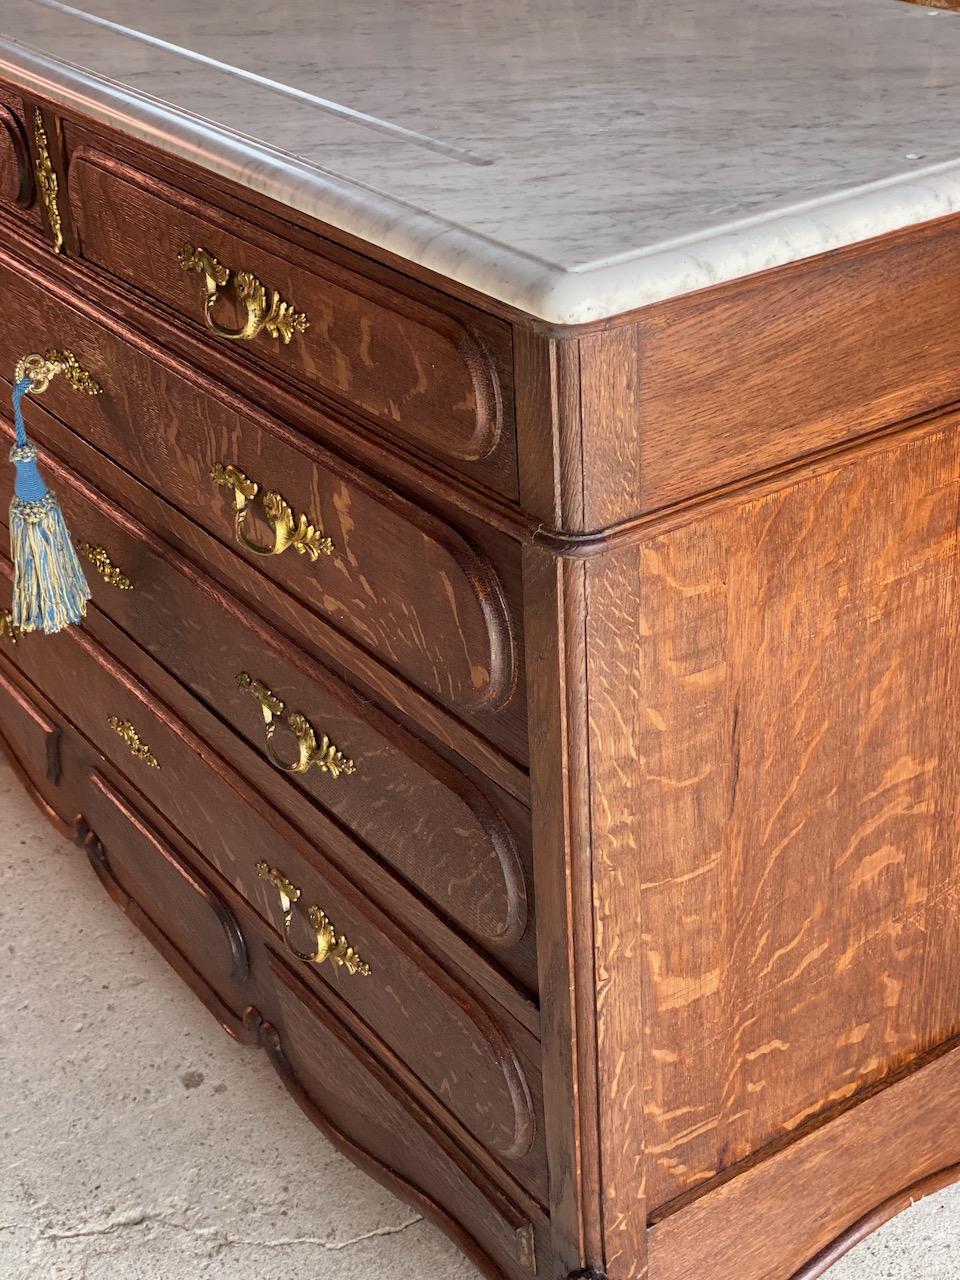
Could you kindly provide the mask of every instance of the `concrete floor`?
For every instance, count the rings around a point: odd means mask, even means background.
[[[476,1280],[476,1272],[436,1230],[342,1159],[304,1119],[275,1077],[264,1055],[233,1044],[148,943],[108,900],[81,855],[41,819],[0,759],[0,1171],[0,1279],[5,1280],[368,1280]],[[960,1275],[960,1189],[925,1200],[851,1253],[829,1273],[830,1280],[956,1280]]]

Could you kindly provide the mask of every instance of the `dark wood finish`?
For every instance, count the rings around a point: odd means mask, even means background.
[[[449,306],[436,310],[349,272],[327,259],[297,253],[291,245],[230,219],[227,214],[82,144],[72,150],[70,169],[70,200],[77,224],[82,256],[137,290],[149,294],[194,323],[201,319],[203,291],[198,275],[181,271],[176,256],[185,244],[204,247],[230,269],[251,271],[269,288],[275,288],[309,318],[310,328],[285,346],[265,335],[243,346],[243,352],[326,390],[382,427],[483,480],[512,498],[517,492],[509,328],[480,313]]]
[[[172,676],[96,607],[89,608],[83,628],[183,724],[204,741],[246,781],[245,802],[270,825],[276,825],[276,814],[283,814],[282,838],[297,845],[308,862],[316,855],[311,851],[322,848],[324,858],[407,933],[480,1003],[503,1008],[538,1042],[541,1022],[535,996],[507,978],[502,968],[494,965],[490,952],[479,947],[464,933],[455,929],[421,897],[412,893],[396,875],[335,823],[299,788],[291,785],[259,751],[227,727],[214,710],[208,710],[176,677]],[[6,531],[0,524],[0,545]]]
[[[560,1271],[575,1271],[583,1261],[603,1258],[596,1052],[596,1022],[589,813],[589,762],[582,728],[587,712],[582,666],[586,618],[585,569],[580,562],[560,559],[539,548],[530,548],[525,559],[526,588],[531,605],[527,620],[529,670],[539,673],[532,691],[531,754],[537,908],[543,922],[538,931],[545,1108],[554,1247]]]
[[[472,1249],[473,1260],[491,1277],[529,1275],[537,1270],[534,1226],[491,1187],[486,1189],[482,1201],[462,1184],[475,1179],[477,1173],[463,1166],[458,1153],[449,1143],[429,1149],[422,1134],[429,1129],[407,1098],[358,1053],[344,1053],[350,1042],[329,1016],[325,1009],[282,963],[274,959],[282,1034],[263,1028],[271,1058],[299,1104],[311,1115],[316,1107],[336,1134],[355,1127],[357,1114],[363,1117],[365,1130],[377,1133],[377,1146],[391,1152],[391,1168],[408,1186],[416,1187],[425,1181],[426,1163],[439,1160],[452,1171],[456,1168],[456,1221],[470,1226],[493,1256],[494,1266]],[[471,1220],[480,1209],[484,1213],[479,1227]],[[412,1113],[417,1119],[414,1125],[405,1117]],[[403,1145],[396,1142],[399,1134],[406,1136]]]
[[[11,368],[24,348],[68,347],[103,386],[103,395],[79,396],[65,384],[51,387],[45,404],[90,441],[251,562],[249,569],[274,578],[370,651],[455,709],[517,715],[517,647],[507,601],[494,567],[456,531],[306,443],[293,440],[281,425],[247,418],[201,384],[191,382],[59,304],[16,273],[0,269],[0,288],[20,318],[17,327],[0,334],[0,363]],[[215,485],[210,472],[216,463],[235,464],[265,489],[277,489],[291,506],[332,538],[335,552],[314,562],[290,550],[279,556],[256,557],[234,542],[232,491]],[[133,413],[140,424],[134,434],[127,429]]]
[[[61,772],[59,726],[42,712],[28,694],[11,679],[0,671],[0,720],[4,741],[3,753],[18,764],[27,777],[34,777],[56,784]],[[4,642],[4,647],[9,650],[10,640]]]
[[[84,636],[9,648],[3,670],[60,736],[62,780],[17,765],[52,817],[93,810],[91,768],[150,836],[130,839],[170,868],[165,849],[222,897],[247,940],[249,1009],[234,1031],[262,1042],[297,1100],[350,1154],[435,1216],[490,1276],[627,1280],[811,1280],[857,1239],[917,1195],[956,1176],[958,998],[955,570],[960,481],[957,216],[577,330],[552,330],[248,192],[69,115],[52,148],[69,196],[65,258],[40,253],[13,216],[0,218],[3,282],[25,325],[0,340],[5,365],[31,344],[72,346],[108,389],[97,404],[56,385],[28,414],[79,535],[101,541],[139,584],[127,599],[99,582]],[[204,238],[227,265],[251,267],[322,321],[329,344],[229,346],[200,327],[198,282],[172,265],[180,240]],[[332,526],[354,573],[311,577],[302,563],[253,564],[232,545],[225,496],[206,490],[205,467],[232,460]],[[284,776],[264,758],[258,709],[231,685],[235,665],[266,681],[356,755],[367,790]],[[392,980],[391,1003],[360,980],[281,959],[274,892],[250,872],[265,850]],[[110,696],[172,764],[147,773],[89,708]],[[222,921],[182,945],[224,948]],[[437,371],[410,381],[425,351]]]
[[[72,470],[87,477],[95,488],[113,496],[125,511],[162,536],[164,541],[192,563],[202,565],[209,578],[234,595],[252,618],[261,620],[271,631],[351,681],[369,702],[386,709],[391,718],[400,720],[416,733],[427,732],[434,737],[439,750],[455,761],[467,760],[478,773],[527,806],[529,802],[529,774],[494,746],[353,644],[300,605],[296,598],[255,573],[230,550],[44,410],[41,401],[32,401],[26,410],[31,438],[67,460]]]
[[[0,89],[0,209],[23,217],[33,204],[36,190],[30,151],[24,126],[23,105],[15,96]]]
[[[83,816],[78,823],[77,840],[85,849],[95,872],[111,897],[180,969],[193,969],[191,986],[221,1023],[241,1039],[243,998],[241,993],[249,968],[247,946],[236,917],[218,893],[163,841],[150,824],[98,772],[91,772]],[[198,940],[202,940],[201,960],[195,959]]]
[[[422,952],[407,931],[393,924],[277,817],[268,823],[247,803],[244,783],[205,745],[180,724],[145,689],[80,631],[53,637],[28,636],[16,647],[15,662],[28,678],[39,681],[60,710],[119,771],[128,772],[138,789],[265,919],[281,930],[278,891],[256,875],[256,864],[262,860],[280,869],[303,893],[291,941],[303,951],[310,941],[302,909],[317,904],[374,971],[369,979],[329,964],[310,967],[311,976],[332,986],[372,1035],[386,1043],[419,1077],[437,1106],[446,1106],[474,1136],[520,1175],[535,1193],[546,1195],[537,1045],[503,1013],[484,1009]],[[135,759],[108,721],[113,716],[131,724],[158,764]],[[92,808],[91,827],[106,825],[102,804]],[[197,929],[195,920],[187,916],[188,933]]]
[[[352,759],[356,772],[336,779],[313,768],[306,774],[288,776],[455,923],[465,928],[477,941],[502,953],[502,961],[534,990],[536,985],[528,813],[503,796],[493,799],[325,670],[260,624],[187,562],[45,453],[44,470],[57,492],[75,539],[102,548],[134,585],[125,591],[88,569],[94,602],[145,649],[166,664],[191,690],[262,752],[265,748],[265,725],[258,702],[238,686],[237,676],[244,671],[267,685],[291,710],[302,713]],[[4,517],[12,491],[9,473],[0,482],[0,522]],[[290,739],[283,732],[281,749],[290,755]]]
[[[83,740],[69,726],[64,733],[70,759],[62,788],[44,782],[45,791],[63,791],[62,801],[81,810],[70,829],[109,894],[190,986],[229,1033],[243,1043],[263,1046],[290,1092],[327,1137],[379,1181],[411,1201],[459,1244],[486,1276],[519,1280],[535,1271],[535,1258],[547,1252],[548,1236],[543,1212],[516,1186],[506,1191],[465,1155],[461,1142],[438,1124],[386,1067],[379,1065],[323,999],[279,960],[273,950],[275,939],[226,882],[210,883],[195,851],[165,835],[167,821],[141,799],[131,800],[109,777],[110,767],[98,765]],[[232,990],[240,984],[248,1003],[237,1018],[207,980],[213,974]],[[186,928],[183,917],[156,922],[157,907],[166,918],[184,893],[180,907],[187,917],[210,906],[211,928]],[[115,862],[132,873],[148,901],[135,899],[114,873]],[[298,1060],[307,1054],[307,1067],[300,1078],[282,1045],[290,1046]],[[282,1016],[289,1000],[297,1002],[297,1022]],[[182,886],[171,894],[167,883],[172,875]],[[166,930],[178,935],[186,951],[179,949]],[[90,823],[94,815],[107,844]],[[54,716],[41,704],[41,715]]]

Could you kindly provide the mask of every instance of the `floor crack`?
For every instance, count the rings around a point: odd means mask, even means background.
[[[61,1231],[46,1229],[39,1233],[40,1239],[52,1242],[104,1237],[140,1227],[154,1226],[187,1233],[206,1241],[215,1253],[238,1247],[282,1248],[300,1245],[313,1245],[329,1252],[339,1252],[375,1238],[397,1235],[423,1221],[419,1214],[398,1225],[377,1227],[346,1240],[335,1242],[312,1236],[298,1236],[263,1239],[232,1237],[216,1227],[194,1227],[161,1214],[142,1212],[134,1212],[103,1223]]]

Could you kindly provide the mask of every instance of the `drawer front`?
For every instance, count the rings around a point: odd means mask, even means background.
[[[237,273],[251,273],[266,291],[267,311],[275,293],[291,307],[291,327],[263,328],[253,337],[233,340],[234,347],[321,391],[393,435],[470,474],[514,499],[517,495],[516,451],[512,412],[510,327],[445,298],[437,310],[318,255],[302,250],[82,145],[71,157],[69,191],[83,256],[119,279],[210,329],[243,331],[252,312],[237,297]],[[186,246],[209,253],[222,269],[223,286],[199,268],[198,256],[184,256]],[[212,278],[216,300],[207,305],[207,280]],[[217,342],[232,341],[218,332]]]
[[[404,930],[397,927],[319,857],[313,847],[281,819],[225,764],[82,631],[71,629],[54,637],[26,636],[16,648],[16,663],[165,817],[285,939],[309,979],[327,985],[349,1007],[369,1034],[414,1074],[434,1106],[448,1110],[477,1141],[490,1150],[543,1200],[546,1193],[538,1045],[504,1011],[490,1012],[449,977]],[[319,953],[318,914],[335,929],[343,958],[348,943],[370,973],[352,972],[353,963],[310,963],[303,957]],[[278,886],[281,876],[297,889],[287,921]]]
[[[502,962],[532,990],[536,986],[536,965],[532,907],[529,812],[505,796],[489,798],[475,783],[256,620],[162,542],[45,454],[43,467],[56,490],[84,564],[96,604],[235,729],[446,916],[486,948],[495,950]],[[304,765],[301,743],[288,726],[289,714],[304,715],[319,742],[325,737],[349,759],[350,772],[333,772],[319,764]],[[285,706],[268,727],[263,704],[243,674],[270,690]],[[7,473],[0,479],[0,522],[4,521],[13,482]]]
[[[36,201],[36,185],[31,157],[27,139],[27,129],[22,102],[14,95],[0,88],[0,209],[35,224],[39,224],[39,210]]]
[[[236,917],[217,890],[164,839],[146,817],[99,772],[93,770],[83,796],[84,841],[90,862],[108,893],[162,951],[226,1028],[241,1036],[242,1017],[247,998],[245,987],[249,966],[247,944]]]
[[[44,395],[43,405],[197,523],[364,648],[445,704],[471,718],[521,720],[519,665],[519,544],[510,544],[511,564],[504,565],[514,598],[508,602],[500,577],[487,557],[447,524],[265,417],[248,417],[239,401],[127,341],[58,300],[49,290],[0,261],[0,289],[19,322],[0,331],[0,369],[10,369],[27,350],[70,349],[103,389],[98,396],[79,394],[58,378]],[[248,546],[279,546],[264,509],[271,491],[282,496],[294,518],[317,529],[317,537],[304,533],[278,555],[259,555]],[[250,504],[218,468],[236,467],[261,488]],[[237,502],[248,514],[238,522]]]
[[[365,1165],[364,1155],[374,1157],[374,1175],[386,1166],[403,1185],[400,1194],[424,1195],[483,1244],[504,1276],[520,1278],[537,1273],[536,1224],[465,1162],[459,1152],[387,1075],[362,1053],[347,1032],[286,965],[274,958],[272,964],[276,985],[277,1027],[266,1025],[261,1032],[263,1043],[292,1093],[306,1112],[340,1144],[346,1139],[350,1156]],[[462,1237],[460,1244],[489,1275],[489,1266]]]
[[[0,751],[26,774],[32,785],[41,790],[41,783],[57,784],[61,773],[60,750],[61,730],[4,671],[0,668]],[[3,642],[3,651],[11,657],[9,635]]]

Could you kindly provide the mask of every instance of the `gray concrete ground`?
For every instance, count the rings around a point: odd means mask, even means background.
[[[5,1280],[378,1280],[476,1280],[476,1272],[436,1230],[342,1159],[304,1120],[275,1077],[264,1055],[233,1044],[156,953],[106,897],[83,858],[40,818],[0,759],[0,1155],[0,1279]],[[956,1280],[960,1271],[960,1192],[953,1190],[923,1202],[855,1250],[830,1273],[830,1280]]]

